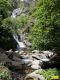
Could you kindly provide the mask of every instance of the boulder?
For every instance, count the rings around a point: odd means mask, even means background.
[[[38,54],[32,54],[32,56],[31,54],[32,58],[39,60],[40,60],[40,58]]]
[[[41,52],[49,57],[51,57],[54,53],[51,51],[43,51]]]
[[[41,61],[45,62],[49,62],[51,60],[47,58],[45,59],[41,59]]]
[[[32,53],[39,53],[39,50],[33,50]]]
[[[45,54],[41,53],[42,54],[38,53],[33,54],[32,55],[31,54],[32,58],[39,60],[43,59],[47,59],[47,56]]]
[[[45,80],[45,78],[41,75],[35,73],[38,71],[34,71],[36,72],[33,72],[29,74],[28,73],[24,80],[31,80],[29,79],[34,80]]]
[[[19,50],[19,55],[23,54],[24,52],[22,49],[20,52]]]
[[[41,68],[41,66],[37,64],[33,65],[30,67],[34,70],[42,69]]]
[[[29,59],[31,57],[28,55],[21,55],[19,56],[23,59]]]
[[[38,60],[34,60],[33,62],[32,60],[31,67],[31,68],[36,70],[41,68],[42,62],[43,61]]]
[[[31,64],[33,60],[29,58],[30,59],[23,59],[24,63],[28,65],[29,64]]]
[[[12,61],[7,57],[7,55],[6,54],[0,52],[0,63],[4,63]]]

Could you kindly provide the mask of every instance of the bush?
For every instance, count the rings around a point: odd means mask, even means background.
[[[0,0],[0,15],[2,16],[2,20],[3,19],[7,17],[11,14],[12,7],[11,2],[11,0]]]
[[[9,72],[8,68],[5,67],[0,65],[0,80],[11,80],[11,79],[10,70]]]
[[[55,67],[54,69],[44,70],[40,70],[36,73],[42,75],[45,77],[45,80],[51,80],[51,77],[54,76],[60,76],[60,74],[59,69],[58,71]]]
[[[53,50],[51,49],[56,49],[57,52],[60,46],[60,3],[59,5],[60,1],[60,0],[37,0],[35,5],[34,10],[31,14],[30,16],[34,18],[34,23],[30,30],[30,32],[28,36],[28,38],[32,43],[32,48],[35,49],[45,50],[49,49]]]
[[[18,28],[19,29],[23,28],[27,21],[26,22],[26,17],[20,16],[21,17],[13,18],[8,18],[4,19],[2,23],[2,27],[4,27],[6,29],[10,29],[11,33],[18,32]]]
[[[14,40],[13,40],[13,34],[20,34],[20,32],[18,32],[18,29],[20,30],[21,29],[25,26],[26,23],[26,18],[22,16],[16,18],[7,18],[2,21],[2,25],[0,26],[0,47],[4,49],[10,49],[10,48],[12,49],[12,47],[14,47],[15,44],[15,48],[17,44],[16,44],[16,42],[14,42]],[[7,43],[9,43],[7,44]],[[10,44],[8,45],[8,44]]]

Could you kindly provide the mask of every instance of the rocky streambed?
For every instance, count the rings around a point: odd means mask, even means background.
[[[17,52],[18,51],[11,51],[13,50],[5,51],[2,49],[0,49],[0,63],[2,63],[11,70],[11,75],[13,80],[28,80],[24,78],[26,77],[26,75],[34,71],[39,69],[52,67],[52,63],[55,67],[54,63],[54,60],[56,59],[55,57],[53,61],[53,59],[52,57],[54,57],[55,56],[53,52],[49,51],[43,51],[35,50],[28,52],[30,51],[25,51],[21,50]],[[60,64],[59,62],[58,66]]]

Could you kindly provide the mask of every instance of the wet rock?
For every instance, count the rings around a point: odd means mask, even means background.
[[[41,69],[41,66],[37,64],[33,65],[30,67],[34,70]]]
[[[54,53],[51,51],[42,51],[44,54],[50,58]]]
[[[28,55],[21,55],[20,57],[23,59],[29,59],[31,57]]]
[[[32,53],[39,53],[39,50],[33,50]]]
[[[47,59],[47,56],[45,54],[41,53],[42,54],[39,54],[40,59]]]
[[[42,64],[42,61],[38,60],[36,60],[32,61],[31,65],[32,63],[31,68],[34,69],[40,69]]]
[[[13,59],[15,61],[20,62],[22,60],[18,57],[14,56]]]
[[[31,59],[23,59],[24,63],[27,64],[31,64],[33,60]]]
[[[20,52],[19,50],[19,55],[21,55],[25,52],[22,50]]]
[[[51,60],[47,58],[45,59],[41,59],[41,61],[45,62],[49,62]]]
[[[24,42],[29,48],[32,44],[26,40],[24,40]]]
[[[40,60],[40,58],[38,54],[33,54],[31,55],[33,59],[34,58],[38,60]]]
[[[4,63],[12,61],[7,57],[7,55],[6,54],[0,52],[0,63]]]
[[[14,53],[12,50],[8,50],[10,51],[5,51],[5,53],[8,57],[9,59],[13,59]]]
[[[47,59],[47,56],[45,54],[41,53],[42,54],[38,53],[33,54],[31,56],[35,59],[39,60],[43,59]]]

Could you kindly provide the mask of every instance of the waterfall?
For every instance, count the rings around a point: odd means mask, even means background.
[[[26,48],[25,44],[21,41],[18,40],[18,36],[17,35],[13,35],[13,37],[17,43],[17,49],[22,49]]]
[[[22,13],[23,9],[17,8],[18,9],[14,9],[11,16],[12,17],[14,18]]]
[[[31,3],[32,1],[36,1],[34,0],[20,0],[23,2],[27,3]]]

